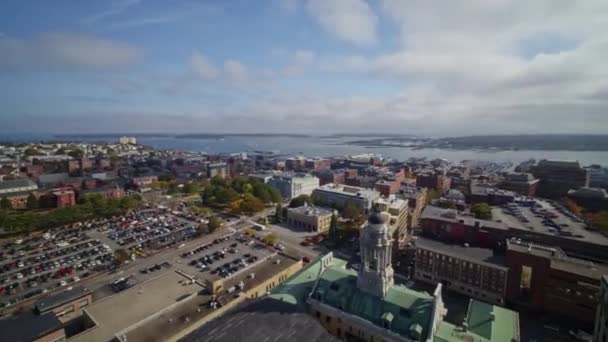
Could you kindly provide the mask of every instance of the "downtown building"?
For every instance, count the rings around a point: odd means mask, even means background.
[[[301,195],[311,195],[316,188],[319,187],[319,180],[317,177],[307,174],[294,174],[282,173],[284,174],[275,175],[268,180],[268,184],[278,189],[281,193],[284,199],[290,200]]]
[[[319,187],[314,190],[314,201],[319,205],[338,208],[344,208],[348,202],[365,211],[369,211],[374,203],[381,197],[380,193],[374,190],[358,187],[330,183]]]
[[[471,247],[467,245],[451,244],[422,237],[418,237],[415,241],[416,250],[414,279],[427,283],[434,284],[440,283],[446,288],[473,298],[499,305],[505,305],[507,288],[508,270],[504,261],[504,255],[500,255],[491,249],[475,247]]]
[[[582,168],[578,162],[541,160],[532,170],[533,175],[540,180],[538,191],[538,195],[542,197],[553,198],[558,199],[567,195],[569,190],[575,190],[582,187],[587,187],[589,184],[589,175],[586,169]]]

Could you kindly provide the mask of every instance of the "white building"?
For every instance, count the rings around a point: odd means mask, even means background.
[[[398,198],[394,195],[390,195],[388,198],[382,197],[378,199],[375,203],[376,206],[379,210],[388,212],[390,215],[390,226],[393,232],[397,232],[397,239],[400,244],[404,242],[407,236],[407,227],[409,207],[407,199]]]
[[[120,138],[119,141],[120,144],[130,144],[135,145],[137,142],[136,137],[132,137],[124,136]]]
[[[345,206],[347,202],[351,201],[354,204],[360,208],[367,211],[371,208],[373,203],[380,198],[380,193],[375,190],[351,186],[347,186],[339,184],[330,183],[319,187],[314,192],[315,201],[320,205],[327,206],[332,206],[340,208]]]
[[[308,174],[283,174],[281,175],[276,175],[269,179],[268,184],[278,189],[285,199],[291,199],[303,195],[311,195],[316,188],[320,186],[319,178]]]

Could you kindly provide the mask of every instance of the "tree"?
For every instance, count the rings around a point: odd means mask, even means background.
[[[471,212],[474,214],[477,219],[490,220],[492,219],[492,210],[490,206],[486,203],[482,202],[483,203],[478,203],[474,204],[471,208]]]
[[[256,213],[263,210],[265,207],[264,203],[259,199],[249,194],[246,194],[243,199],[243,200],[240,205],[240,209],[241,209],[243,213],[250,214]]]
[[[278,237],[276,234],[272,233],[269,234],[263,237],[262,241],[268,245],[274,245],[278,239]]]
[[[80,149],[75,149],[68,152],[68,156],[69,156],[75,159],[80,159],[84,157],[84,151]]]
[[[268,189],[270,196],[271,201],[274,203],[278,203],[282,202],[283,198],[281,192],[277,189],[271,186],[267,185],[266,185]]]
[[[190,182],[192,183],[185,184],[182,189],[182,192],[187,195],[190,195],[195,194],[199,192],[201,188],[199,183],[197,182]]]
[[[0,200],[0,208],[6,210],[12,209],[12,204],[10,200],[8,198],[4,197]]]
[[[456,209],[457,207],[455,202],[447,200],[443,200],[438,202],[437,201],[436,205],[441,208],[448,209]]]
[[[310,205],[312,202],[310,196],[304,194],[292,199],[289,205],[290,208],[294,208],[299,207],[304,205],[305,203]]]
[[[342,216],[347,219],[356,221],[360,220],[364,213],[362,209],[356,205],[353,201],[349,200],[345,203],[345,205],[342,211]]]
[[[26,206],[29,210],[36,209],[39,207],[39,202],[37,197],[32,193],[31,192],[28,196]]]
[[[433,189],[428,189],[426,197],[426,203],[427,205],[432,202],[431,201],[435,199],[439,199],[441,196],[441,195],[437,190]]]
[[[214,217],[210,217],[207,226],[209,233],[211,233],[215,231],[220,228],[223,224],[223,221],[219,218],[216,216],[212,216]]]
[[[282,203],[277,203],[277,205],[275,209],[275,219],[277,223],[278,223],[282,222],[284,218],[283,215],[283,208],[281,204]]]
[[[140,205],[141,201],[141,198],[137,198],[136,196],[128,196],[121,199],[120,202],[119,206],[123,209],[128,211],[136,208]]]
[[[39,156],[44,154],[39,151],[39,150],[33,147],[28,147],[24,152],[25,156]]]
[[[123,264],[130,259],[130,253],[125,250],[125,249],[120,248],[114,251],[114,258],[117,265],[121,265]]]
[[[331,219],[331,221],[329,231],[329,238],[332,243],[337,243],[338,237],[338,218],[336,214],[337,213],[333,213]]]
[[[574,214],[579,217],[582,217],[583,211],[581,207],[577,205],[577,203],[571,199],[567,198],[565,198],[564,202],[564,206],[570,211]]]

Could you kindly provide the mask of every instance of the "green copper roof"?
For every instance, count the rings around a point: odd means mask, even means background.
[[[379,326],[384,326],[384,318],[393,317],[389,329],[398,334],[409,337],[412,333],[411,329],[417,331],[421,329],[417,327],[411,328],[417,323],[422,329],[420,334],[423,341],[427,336],[433,308],[433,297],[426,293],[414,291],[402,286],[392,286],[384,298],[380,298],[359,290],[356,283],[357,279],[356,272],[345,267],[346,261],[334,257],[334,264],[321,275],[318,286],[315,290],[313,298],[333,307],[369,321]]]
[[[309,264],[292,276],[279,286],[275,288],[271,291],[270,297],[280,300],[284,302],[299,306],[300,308],[304,309],[306,305],[306,301],[308,296],[312,290],[317,279],[321,268],[320,257],[314,260]]]
[[[519,330],[519,319],[517,313],[505,308],[474,300],[471,300],[469,305],[466,322],[467,322],[467,330],[465,331],[461,328],[444,321],[440,323],[435,334],[434,342],[456,342],[460,341],[475,342],[506,341],[504,342],[520,341]]]

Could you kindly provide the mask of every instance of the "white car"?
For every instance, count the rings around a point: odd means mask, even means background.
[[[62,286],[68,285],[66,284],[68,283],[64,280],[60,281],[59,285]]]

